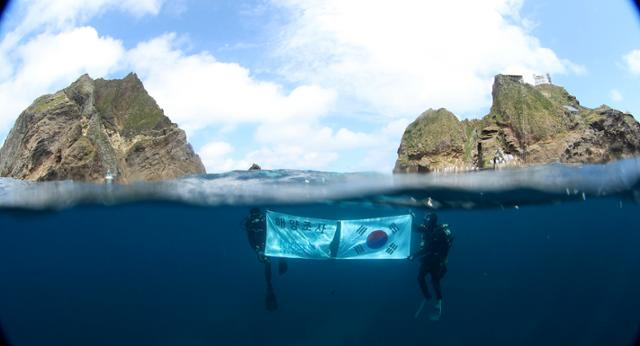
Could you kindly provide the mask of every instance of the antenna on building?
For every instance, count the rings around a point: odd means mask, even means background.
[[[549,74],[547,73],[545,74],[533,74],[534,81],[534,85],[536,86],[544,84],[551,84],[551,79]]]

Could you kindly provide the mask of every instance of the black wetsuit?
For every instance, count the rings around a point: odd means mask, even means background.
[[[246,228],[249,243],[253,250],[259,253],[264,253],[265,246],[266,240],[266,225],[265,218],[263,214],[250,214],[247,218],[245,222],[245,230]]]
[[[266,222],[263,214],[252,214],[247,219],[245,223],[245,230],[246,228],[249,244],[258,256],[259,260],[264,263],[265,269],[265,278],[268,290],[273,292],[271,266],[268,260],[264,255],[266,240]]]
[[[245,228],[247,233],[249,244],[256,253],[259,259],[264,265],[264,271],[267,288],[266,306],[267,310],[273,311],[277,309],[277,304],[275,294],[272,283],[272,271],[270,259],[264,255],[266,243],[266,220],[264,214],[260,213],[251,213],[245,222]],[[287,270],[287,262],[283,259],[279,259],[278,264],[279,275],[284,274]]]
[[[447,271],[447,257],[453,241],[453,236],[446,225],[436,225],[432,232],[427,232],[425,225],[420,226],[424,244],[421,250],[414,256],[420,259],[421,263],[417,280],[423,295],[427,299],[432,298],[427,287],[426,278],[427,274],[431,274],[432,283],[438,300],[442,300],[441,281]]]

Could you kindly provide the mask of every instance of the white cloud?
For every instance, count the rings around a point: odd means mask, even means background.
[[[299,123],[270,123],[259,125],[255,133],[255,143],[259,148],[251,151],[240,158],[236,157],[233,146],[225,142],[215,141],[204,146],[199,152],[208,173],[219,172],[237,169],[244,170],[255,162],[265,169],[303,169],[326,170],[332,167],[347,171],[372,170],[388,172],[393,165],[398,144],[402,133],[409,121],[405,119],[398,119],[381,128],[368,132],[357,132],[344,128],[334,129],[319,124]]]
[[[331,151],[310,151],[306,148],[300,145],[293,144],[287,145],[286,144],[268,147],[264,147],[258,150],[252,152],[247,155],[248,161],[255,162],[261,165],[262,168],[269,169],[277,168],[323,170],[338,158],[338,154]]]
[[[616,89],[612,89],[610,92],[610,96],[611,100],[615,102],[619,102],[623,100],[623,95]]]
[[[636,49],[623,56],[623,59],[627,65],[627,67],[631,73],[640,75],[640,49]]]
[[[293,21],[282,34],[282,42],[277,53],[286,65],[281,72],[292,81],[317,84],[338,90],[340,97],[352,99],[367,107],[392,116],[414,116],[430,107],[447,107],[458,112],[475,111],[490,104],[490,87],[493,76],[498,73],[519,73],[529,80],[534,72],[565,73],[585,73],[584,67],[559,58],[552,50],[541,46],[540,42],[527,31],[530,26],[518,16],[522,1],[401,1],[392,2],[325,0],[273,0],[277,4],[291,10]]]
[[[24,18],[16,29],[20,32],[24,32],[40,28],[59,30],[78,25],[86,22],[91,18],[108,10],[117,9],[137,16],[150,15],[157,15],[162,7],[163,0],[58,0],[54,1],[48,0],[29,0],[18,3],[20,12],[24,12]]]
[[[379,144],[380,140],[370,133],[356,132],[343,128],[336,130],[319,124],[293,121],[295,122],[269,123],[263,124],[258,127],[255,134],[255,142],[263,147],[246,155],[245,161],[251,161],[259,163],[263,168],[280,168],[325,170],[331,165],[340,165],[340,162],[336,162],[345,151],[375,147]]]
[[[158,14],[163,0],[126,0],[122,1],[102,0],[27,0],[15,4],[12,14],[17,21],[14,27],[8,28],[0,43],[0,121],[0,141],[13,120],[38,96],[56,91],[70,83],[84,73],[88,73],[94,77],[102,77],[117,69],[125,50],[120,40],[99,35],[94,28],[76,26],[108,10],[117,9],[137,16]]]
[[[313,85],[302,85],[287,93],[279,84],[257,80],[251,77],[249,70],[237,64],[220,62],[207,52],[188,55],[176,47],[176,38],[174,34],[167,34],[149,41],[141,43],[129,52],[128,58],[131,67],[140,74],[148,91],[162,106],[169,117],[190,132],[212,125],[245,123],[282,122],[291,120],[304,121],[311,121],[327,113],[332,106],[335,96],[333,91]]]
[[[378,140],[369,134],[361,132],[354,132],[345,128],[341,128],[336,132],[331,127],[314,124],[295,122],[288,122],[286,123],[264,124],[258,127],[255,138],[258,143],[269,144],[281,144],[292,143],[314,151],[321,150],[326,151],[330,150],[351,149],[373,146]]]
[[[0,134],[6,131],[16,117],[23,110],[37,97],[61,88],[69,84],[76,79],[83,73],[88,73],[94,76],[103,76],[113,70],[124,54],[124,49],[120,41],[107,37],[101,37],[92,27],[81,27],[55,34],[44,33],[32,38],[24,44],[19,46],[9,55],[5,52],[0,52],[0,60],[15,61],[12,72],[6,74],[0,83]]]
[[[109,37],[100,37],[94,28],[88,27],[81,27],[57,34],[41,34],[17,49],[23,67],[18,74],[16,80],[20,82],[39,83],[55,83],[61,80],[66,82],[71,78],[77,78],[83,71],[96,76],[104,76],[113,69],[125,52],[120,41]]]
[[[208,173],[221,172],[225,172],[233,170],[237,170],[248,169],[250,165],[247,161],[241,160],[234,160],[228,156],[235,150],[229,143],[221,141],[214,141],[203,146],[198,153]]]
[[[208,172],[221,172],[236,169],[246,169],[254,162],[259,164],[263,169],[285,168],[294,169],[326,169],[340,157],[340,153],[352,149],[366,149],[379,146],[380,140],[373,134],[351,131],[345,128],[335,131],[329,127],[316,124],[284,122],[280,123],[266,123],[259,126],[255,133],[255,143],[260,149],[253,150],[240,159],[233,158],[234,148],[228,143],[221,141],[215,141],[207,144],[200,149],[199,154]]]
[[[355,132],[346,128],[341,128],[337,130],[319,124],[293,123],[264,124],[258,127],[255,136],[256,143],[263,146],[259,149],[251,152],[244,157],[242,163],[257,162],[265,169],[280,168],[326,170],[330,167],[336,167],[341,170],[350,171],[372,170],[376,171],[389,172],[395,161],[395,155],[401,136],[410,120],[404,119],[396,119],[383,127],[369,132]]]

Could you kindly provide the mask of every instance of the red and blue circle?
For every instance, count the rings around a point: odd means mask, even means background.
[[[367,236],[367,238],[366,243],[369,248],[373,249],[377,249],[381,248],[386,244],[388,240],[388,236],[387,233],[381,230],[376,230],[372,232]]]

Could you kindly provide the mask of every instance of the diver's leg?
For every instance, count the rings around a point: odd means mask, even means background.
[[[436,299],[433,305],[429,314],[429,319],[436,321],[440,319],[442,312],[442,297],[441,286],[440,282],[442,277],[441,276],[440,270],[436,269],[430,272],[433,286],[435,291]]]
[[[273,290],[272,283],[272,272],[271,265],[270,261],[266,260],[265,262],[264,260],[264,269],[265,279],[267,286],[268,290]]]
[[[419,273],[417,278],[419,285],[421,291],[425,299],[429,300],[431,297],[430,293],[429,293],[426,281],[426,276],[428,273],[427,269],[428,269],[427,265],[423,261],[420,266]]]
[[[447,268],[445,263],[441,264],[440,265],[438,269],[431,272],[431,276],[432,282],[436,295],[437,300],[442,300],[441,280],[442,280],[447,271]]]
[[[442,300],[441,282],[441,278],[440,273],[433,272],[431,273],[432,285],[433,285],[437,301],[438,300]]]
[[[271,264],[269,260],[264,261],[265,278],[267,286],[267,292],[265,302],[265,306],[268,311],[273,311],[277,310],[278,306],[274,290],[272,284],[272,275]]]

